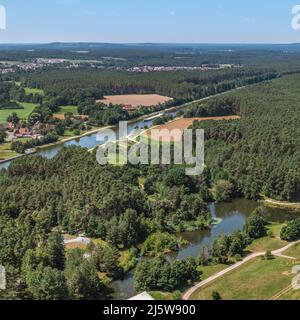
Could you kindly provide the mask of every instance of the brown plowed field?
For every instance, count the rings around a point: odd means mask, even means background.
[[[213,117],[204,117],[184,118],[175,120],[170,122],[163,125],[158,126],[152,129],[154,129],[162,130],[166,129],[170,132],[175,129],[179,129],[181,133],[180,136],[171,138],[171,141],[178,141],[180,140],[184,130],[188,129],[195,121],[216,121],[235,120],[240,119],[240,116],[234,115],[233,116]],[[164,141],[168,141],[168,138],[169,134],[167,134],[165,138],[162,134],[162,137],[158,138],[153,137],[155,141],[156,140]],[[152,128],[146,133],[148,137],[151,137]]]
[[[158,95],[156,94],[152,94],[138,95],[134,94],[132,95],[119,95],[105,96],[103,100],[99,100],[96,102],[101,102],[107,105],[111,104],[120,105],[130,105],[133,107],[144,107],[155,106],[166,102],[172,100],[172,98]]]

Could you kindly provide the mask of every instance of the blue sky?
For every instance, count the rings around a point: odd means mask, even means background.
[[[300,4],[300,0],[254,0],[250,1],[234,0],[0,0],[0,4],[6,6],[7,16],[7,29],[0,32],[0,43],[28,42],[78,41],[93,42],[118,42],[122,43],[135,42],[216,43],[277,43],[300,42],[300,30],[296,31],[291,28],[292,8],[295,4]]]

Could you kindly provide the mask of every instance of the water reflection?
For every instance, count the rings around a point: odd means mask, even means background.
[[[189,257],[198,257],[200,251],[203,247],[210,248],[217,237],[222,234],[231,234],[238,230],[242,230],[247,218],[253,210],[261,205],[257,202],[245,199],[237,199],[229,203],[213,204],[210,205],[210,209],[213,217],[222,218],[222,223],[213,226],[211,230],[191,232],[184,232],[179,234],[190,243],[188,246],[181,248],[179,252],[169,255],[170,258],[183,260]],[[134,272],[130,272],[124,280],[116,281],[113,286],[115,291],[113,299],[127,299],[137,294],[136,290],[134,288]],[[263,213],[268,221],[277,222],[284,222],[299,217],[300,214],[292,211],[265,207]]]

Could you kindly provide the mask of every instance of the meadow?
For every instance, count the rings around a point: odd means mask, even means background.
[[[261,257],[245,265],[240,269],[232,272],[216,280],[203,288],[198,290],[192,295],[191,300],[211,300],[213,291],[219,292],[223,300],[263,300],[270,299],[282,290],[289,286],[294,275],[291,272],[293,265],[293,261],[288,259],[277,257],[271,260],[263,260]]]
[[[14,112],[16,112],[18,116],[22,119],[27,120],[29,115],[33,111],[36,106],[36,104],[31,103],[19,102],[20,105],[24,107],[24,109],[1,109],[0,112],[0,123],[6,123],[7,121],[7,117],[13,113]]]

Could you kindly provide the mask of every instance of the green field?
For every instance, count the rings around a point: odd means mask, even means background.
[[[282,295],[277,299],[275,300],[300,300],[300,289],[296,290],[295,290],[291,288],[288,292]]]
[[[299,261],[300,259],[300,244],[298,244],[289,249],[284,252],[284,256],[285,255],[297,258]]]
[[[25,93],[26,95],[33,94],[38,94],[42,96],[44,96],[44,90],[35,88],[24,87]],[[15,81],[15,84],[20,87],[22,84],[22,82],[20,81]]]
[[[33,94],[38,94],[42,96],[44,96],[44,91],[41,89],[39,89],[26,87],[24,88],[25,92],[26,95]]]
[[[283,225],[281,224],[272,224],[268,226],[268,230],[270,230],[274,233],[272,237],[265,237],[258,239],[254,240],[247,248],[247,251],[254,252],[261,252],[269,250],[273,251],[277,249],[279,249],[287,245],[287,242],[280,239],[280,232]]]
[[[56,113],[59,114],[73,113],[73,115],[78,115],[78,107],[74,105],[70,105],[68,106],[60,106],[60,111]]]
[[[5,109],[0,110],[0,123],[6,123],[7,121],[7,117],[13,113],[14,112],[16,112],[21,119],[27,119],[30,114],[34,109],[36,106],[36,104],[31,103],[19,102],[20,105],[24,107],[24,109]]]
[[[192,296],[191,300],[212,300],[212,293],[215,291],[219,292],[223,300],[262,300],[269,299],[285,288],[289,286],[293,277],[291,273],[293,263],[291,260],[282,258],[276,258],[272,260],[263,260],[259,258],[250,262],[239,269],[227,274],[195,292]]]
[[[11,144],[9,143],[2,143],[4,144],[0,144],[0,160],[5,160],[19,155],[19,154],[15,152],[10,149],[11,148]]]

